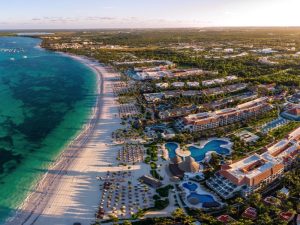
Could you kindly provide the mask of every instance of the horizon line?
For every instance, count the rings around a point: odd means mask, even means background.
[[[216,26],[192,27],[194,26],[188,27],[146,27],[118,28],[119,27],[111,28],[25,28],[5,29],[1,29],[0,27],[0,32],[13,31],[60,31],[64,31],[68,30],[72,31],[77,30],[75,31],[86,30],[150,30],[179,29],[230,29],[251,28],[257,28],[261,29],[266,28],[300,28],[300,25],[295,26],[291,25],[292,26]]]

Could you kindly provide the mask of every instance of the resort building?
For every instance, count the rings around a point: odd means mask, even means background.
[[[282,114],[281,112],[281,116],[289,120],[300,121],[300,107],[298,104],[297,106],[291,109],[287,109],[289,110],[283,112]]]
[[[184,97],[188,97],[201,96],[202,94],[202,92],[200,91],[192,90],[188,90],[186,91],[182,91],[181,95]]]
[[[272,196],[267,196],[269,197],[264,198],[264,200],[263,200],[265,204],[270,205],[274,205],[279,206],[281,202],[280,199],[277,198]]]
[[[224,78],[219,78],[211,80],[202,81],[202,86],[206,86],[206,87],[208,86],[220,84],[227,83],[225,82],[232,81],[238,79],[238,77],[236,76],[228,76]]]
[[[293,219],[295,215],[293,212],[281,212],[279,216],[281,217],[279,218],[287,223],[291,222]]]
[[[144,94],[144,96],[145,100],[149,103],[152,103],[157,102],[163,99],[164,95],[163,93],[151,93],[147,94]]]
[[[229,224],[233,222],[235,222],[235,221],[231,216],[227,215],[222,215],[218,217],[217,216],[217,220],[222,223],[225,224]]]
[[[257,213],[256,209],[252,207],[248,207],[242,214],[242,217],[253,220],[256,219],[257,215]]]
[[[212,177],[206,181],[207,185],[223,198],[226,199],[233,197],[236,193],[240,192],[243,196],[247,196],[260,189],[282,176],[284,170],[289,169],[292,163],[300,151],[300,128],[298,128],[292,132],[285,138],[274,144],[265,147],[265,152],[260,155],[256,153],[235,163],[228,165],[222,165],[221,170],[219,171]]]
[[[298,92],[296,93],[290,97],[289,96],[288,101],[295,104],[299,104],[300,102],[300,92]]]
[[[203,71],[202,69],[193,68],[191,69],[178,69],[171,71],[173,72],[173,76],[176,77],[183,77],[190,76],[201,75],[207,73],[207,71]]]
[[[219,109],[224,108],[229,104],[233,103],[233,102],[237,101],[241,102],[242,101],[249,101],[258,98],[258,96],[257,94],[250,91],[248,91],[243,93],[235,95],[229,97],[216,100],[209,103],[204,104],[205,108],[212,109],[210,110],[215,110]]]
[[[270,65],[274,65],[279,63],[271,61],[270,61],[268,57],[262,57],[260,58],[259,58],[258,62],[262,63],[263,64]]]
[[[247,88],[249,86],[245,83],[236,83],[238,84],[233,84],[220,87],[211,88],[205,89],[202,91],[203,94],[208,96],[213,95],[223,94],[227,93],[231,93],[235,92],[240,91]]]
[[[167,91],[162,94],[164,94],[164,98],[166,99],[173,98],[180,96],[181,92],[182,91],[177,90],[179,91],[175,91],[171,90],[173,91]]]
[[[246,143],[255,143],[259,138],[260,137],[246,130],[243,130],[238,132],[234,135],[238,137]]]
[[[164,89],[169,87],[169,84],[167,83],[158,83],[154,85],[158,88]]]
[[[283,196],[288,197],[290,192],[288,191],[290,190],[285,187],[284,187],[278,191],[278,196]]]
[[[184,116],[196,111],[198,108],[198,107],[194,105],[189,105],[191,106],[186,106],[178,108],[170,109],[162,111],[161,110],[158,114],[160,119],[164,119],[162,120],[173,118]]]
[[[199,82],[187,82],[187,86],[190,87],[199,87]]]
[[[276,85],[277,87],[276,83],[272,83],[270,84],[261,84],[256,87],[260,88],[268,90],[266,91],[274,92],[276,89]]]
[[[173,81],[172,86],[176,88],[180,88],[184,87],[185,83],[183,82],[174,82]]]
[[[246,103],[241,104],[234,108],[228,108],[212,112],[206,112],[197,114],[193,114],[185,117],[180,121],[177,124],[178,129],[183,130],[187,130],[193,132],[195,132],[214,128],[224,126],[253,117],[260,115],[271,109],[272,107],[268,102],[268,97],[262,97]]]
[[[152,177],[152,176],[145,175],[141,177],[140,176],[139,181],[153,188],[158,188],[162,186],[162,182],[161,181],[157,179]]]
[[[196,68],[186,69],[171,69],[176,65],[172,64],[167,64],[163,66],[153,67],[148,67],[134,68],[133,70],[129,70],[125,73],[134,80],[140,80],[138,81],[147,80],[155,80],[160,79],[166,77],[170,78],[175,77],[183,77],[200,75],[207,74],[215,74],[215,72],[205,71]]]

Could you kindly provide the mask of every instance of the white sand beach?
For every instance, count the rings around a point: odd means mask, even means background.
[[[70,146],[66,148],[53,166],[51,166],[48,172],[43,178],[37,187],[33,189],[31,193],[15,216],[9,220],[6,224],[11,225],[31,224],[42,225],[65,225],[79,222],[84,225],[90,225],[95,219],[95,214],[98,209],[100,198],[99,182],[95,177],[102,176],[108,171],[121,170],[117,167],[116,156],[117,146],[112,145],[111,133],[120,127],[121,120],[117,117],[118,111],[117,105],[111,87],[112,82],[117,74],[113,72],[104,66],[80,57],[72,56],[75,58],[82,61],[98,73],[98,100],[91,120]],[[139,168],[132,167],[133,171]]]

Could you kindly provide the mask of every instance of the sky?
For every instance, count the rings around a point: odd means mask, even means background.
[[[84,28],[88,29],[93,28],[152,28],[195,27],[253,26],[300,26],[300,13],[298,13],[300,6],[300,0],[0,0],[0,29],[69,29]]]

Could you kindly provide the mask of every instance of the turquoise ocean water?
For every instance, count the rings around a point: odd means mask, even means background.
[[[0,224],[24,199],[32,187],[43,173],[49,164],[53,162],[65,146],[79,131],[88,118],[96,98],[95,94],[96,88],[96,77],[93,71],[83,64],[69,57],[56,53],[44,50],[38,47],[42,40],[25,37],[0,37]]]

